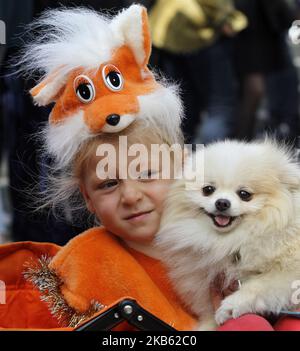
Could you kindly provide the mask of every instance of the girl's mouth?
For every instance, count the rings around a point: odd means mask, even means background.
[[[147,211],[135,213],[125,218],[126,220],[133,221],[137,221],[146,219],[147,217],[153,210],[149,210],[151,211]]]

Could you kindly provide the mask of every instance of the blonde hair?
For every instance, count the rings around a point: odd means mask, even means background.
[[[149,124],[149,122],[142,119],[137,119],[131,125],[124,130],[118,133],[101,133],[86,141],[80,148],[69,167],[62,169],[58,169],[55,165],[49,169],[49,174],[46,182],[47,184],[46,189],[39,197],[38,209],[50,208],[56,217],[63,217],[72,223],[76,224],[73,214],[79,211],[87,212],[85,203],[80,191],[80,183],[82,179],[84,171],[88,165],[88,163],[95,154],[96,148],[101,144],[105,143],[115,145],[118,143],[120,136],[127,136],[127,140],[128,146],[136,143],[143,144],[149,147],[152,144],[166,144],[170,146],[174,144],[178,144],[183,147],[184,140],[182,131],[178,125],[174,124],[174,132],[170,138],[166,139],[166,134],[161,132],[159,128]]]

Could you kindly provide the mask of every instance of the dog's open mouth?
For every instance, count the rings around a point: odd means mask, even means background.
[[[237,217],[234,217],[222,215],[218,214],[219,215],[209,214],[208,214],[212,219],[214,223],[217,227],[222,228],[229,227],[232,223]]]

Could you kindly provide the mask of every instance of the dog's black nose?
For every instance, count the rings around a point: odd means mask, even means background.
[[[216,208],[220,211],[224,211],[230,208],[231,204],[229,200],[225,199],[218,199],[215,203]]]
[[[107,115],[106,121],[109,125],[114,126],[115,126],[119,123],[120,119],[120,115],[116,114],[112,114],[108,116]]]

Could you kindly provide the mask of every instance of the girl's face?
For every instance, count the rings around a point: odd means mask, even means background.
[[[115,176],[109,176],[105,179],[99,178],[96,173],[97,164],[102,158],[94,156],[84,173],[80,188],[90,212],[95,213],[101,223],[108,231],[125,240],[140,243],[148,243],[152,241],[159,228],[163,208],[163,204],[172,180],[168,179],[118,179],[119,170],[118,168],[111,173]],[[155,169],[148,168],[148,162],[141,162],[140,174],[160,173],[160,166]],[[128,156],[128,165],[131,160]]]

